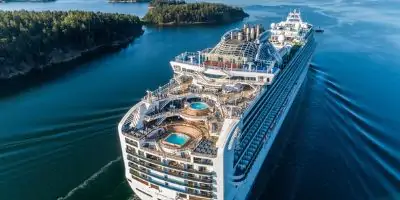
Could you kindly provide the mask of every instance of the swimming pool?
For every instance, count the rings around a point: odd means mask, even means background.
[[[175,133],[173,132],[164,139],[164,141],[172,145],[174,145],[180,147],[187,143],[189,141],[190,137],[186,135],[179,133]]]
[[[191,103],[190,106],[192,109],[197,110],[203,110],[208,108],[208,105],[206,103],[202,102],[193,102],[195,103]]]

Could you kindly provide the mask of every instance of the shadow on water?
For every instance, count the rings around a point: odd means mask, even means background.
[[[129,45],[134,43],[134,41],[124,44],[120,46],[105,46],[96,50],[97,51],[83,53],[82,57],[66,62],[52,65],[43,69],[34,68],[29,72],[25,75],[18,76],[10,79],[0,79],[0,98],[4,98],[10,96],[12,96],[30,89],[44,85],[50,82],[68,75],[68,72],[70,72],[77,68],[81,67],[85,64],[90,62],[101,56],[109,55],[116,52],[120,51],[128,47]]]
[[[301,121],[300,116],[301,112],[302,104],[304,104],[305,98],[308,94],[308,90],[305,89],[308,84],[308,78],[306,78],[303,83],[289,111],[287,116],[284,121],[276,139],[272,147],[269,152],[267,157],[263,164],[254,184],[252,193],[249,199],[260,199],[271,198],[265,195],[265,188],[267,188],[269,184],[275,184],[270,182],[271,178],[274,174],[276,170],[280,167],[279,161],[282,159],[284,150],[290,140],[292,134],[296,132],[298,122]]]

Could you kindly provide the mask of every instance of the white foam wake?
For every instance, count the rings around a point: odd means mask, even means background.
[[[85,188],[86,187],[93,181],[101,174],[107,170],[110,166],[117,162],[121,160],[121,157],[119,157],[114,160],[111,161],[104,166],[98,171],[91,176],[82,183],[68,192],[66,196],[57,198],[57,200],[63,200],[67,199],[77,192],[78,191]]]

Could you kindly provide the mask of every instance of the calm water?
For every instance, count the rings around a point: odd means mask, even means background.
[[[297,0],[285,1],[281,0],[249,1],[245,2],[236,0],[228,3],[244,5],[251,16],[246,22],[262,23],[266,26],[282,18],[291,8],[301,8],[307,21],[325,28],[325,33],[318,38],[319,44],[310,69],[302,106],[295,121],[290,124],[295,127],[271,181],[266,185],[261,199],[317,199],[400,199],[400,61],[398,57],[400,49],[400,23],[399,19],[400,2],[396,0],[315,0],[311,1]],[[168,61],[182,51],[201,49],[213,45],[224,32],[236,26],[241,26],[241,23],[215,27],[147,28],[144,35],[120,52],[103,56],[67,73],[61,77],[0,100],[0,200],[36,199],[40,200],[57,199],[129,199],[133,195],[124,180],[118,140],[116,132],[116,124],[131,105],[144,95],[146,89],[153,89],[169,80],[172,74]],[[52,3],[20,3],[0,4],[0,9],[59,10],[77,9],[129,13],[144,16],[147,4],[109,4],[102,0],[59,0]]]

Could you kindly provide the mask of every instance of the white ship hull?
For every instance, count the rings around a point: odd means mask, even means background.
[[[247,199],[248,195],[250,195],[254,184],[261,169],[269,154],[270,150],[274,144],[275,140],[279,135],[278,135],[282,125],[285,120],[287,115],[290,110],[293,103],[307,75],[308,67],[306,67],[303,71],[300,77],[296,86],[293,90],[288,101],[287,105],[284,109],[282,115],[276,125],[273,131],[270,139],[263,145],[262,149],[258,155],[248,175],[246,180],[244,181],[242,186],[238,188],[236,194],[233,199],[238,200],[243,200]],[[264,179],[263,181],[268,181]]]
[[[289,99],[287,105],[283,111],[282,116],[281,116],[272,133],[272,137],[265,143],[249,173],[246,180],[242,184],[240,187],[234,189],[236,193],[232,199],[239,200],[245,200],[251,192],[256,179],[264,162],[267,157],[270,150],[272,146],[289,111],[307,75],[308,67],[306,67],[301,74],[297,84],[293,89]],[[142,184],[136,181],[132,181],[134,182],[128,184],[139,198],[143,200],[172,200],[176,193],[172,190],[165,190],[161,193],[150,190]],[[310,65],[308,61],[307,66]],[[150,195],[142,193],[145,192]],[[130,174],[127,171],[126,174]],[[168,193],[170,197],[167,197]]]

